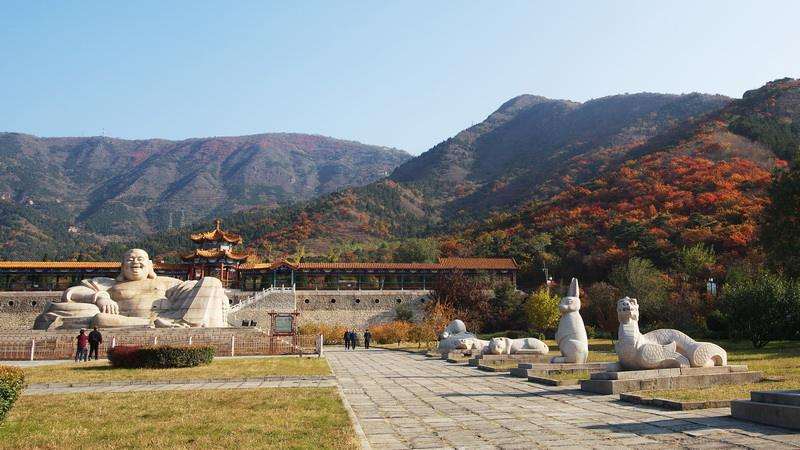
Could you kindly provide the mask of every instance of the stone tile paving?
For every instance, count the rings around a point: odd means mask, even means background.
[[[371,446],[376,449],[434,448],[501,448],[505,449],[566,448],[799,448],[800,435],[787,430],[738,421],[729,416],[729,408],[688,411],[669,411],[619,402],[618,397],[584,393],[575,387],[545,387],[502,374],[482,372],[473,368],[401,352],[361,349],[356,351],[328,350],[326,354],[343,392],[354,411]]]

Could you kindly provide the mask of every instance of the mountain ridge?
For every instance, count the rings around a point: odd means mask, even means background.
[[[77,230],[89,244],[123,240],[176,226],[180,226],[259,205],[271,208],[283,203],[305,200],[349,186],[364,184],[384,177],[397,165],[410,158],[409,154],[401,150],[320,136],[295,133],[265,133],[253,135],[187,139],[178,141],[159,139],[130,140],[104,137],[60,137],[42,138],[22,133],[0,133],[0,197],[5,213],[0,226],[9,231],[40,228],[36,233],[60,235],[61,228]],[[13,253],[37,254],[24,249],[27,245],[37,249],[37,244],[30,239],[26,245],[4,247],[0,256],[11,257]]]

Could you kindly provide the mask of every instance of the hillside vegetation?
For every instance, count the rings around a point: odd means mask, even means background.
[[[0,228],[6,241],[0,249],[0,258],[57,258],[72,257],[79,253],[96,256],[102,243],[125,240],[184,226],[257,206],[270,209],[282,203],[306,200],[350,186],[366,184],[384,177],[410,156],[403,151],[318,136],[282,133],[235,137],[221,137],[172,141],[154,139],[134,141],[102,137],[78,138],[42,138],[16,133],[0,133]]]

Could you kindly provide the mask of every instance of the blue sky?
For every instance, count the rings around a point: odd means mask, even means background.
[[[103,134],[125,138],[180,138],[282,131],[314,133],[404,149],[417,154],[482,119],[510,97],[525,93],[580,101],[618,93],[643,91],[681,93],[696,91],[737,96],[772,79],[800,75],[800,2],[712,1],[677,2],[611,1],[562,2],[512,1],[492,2],[332,1],[144,2],[60,2],[0,1],[0,130],[24,132],[44,136],[86,136]]]

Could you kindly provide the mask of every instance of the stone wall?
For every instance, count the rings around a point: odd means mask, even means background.
[[[296,291],[297,303],[300,313],[300,324],[322,323],[332,325],[342,325],[362,329],[368,326],[391,321],[395,319],[395,310],[398,305],[408,305],[414,314],[415,318],[421,316],[424,303],[429,299],[429,290],[406,290],[402,291],[378,290],[361,290],[359,291]]]
[[[55,301],[60,299],[61,295],[61,291],[43,291],[39,292],[0,292],[0,330],[23,330],[31,328],[36,317],[42,312],[49,301]]]
[[[422,307],[429,297],[429,290],[334,290],[330,291],[322,290],[311,291],[299,290],[294,292],[288,291],[271,293],[264,298],[229,315],[229,324],[240,327],[243,320],[255,320],[259,328],[269,330],[269,311],[288,312],[297,309],[300,313],[299,324],[323,323],[331,325],[342,325],[362,329],[375,324],[388,322],[395,319],[395,308],[401,304],[409,305],[416,318],[422,314]],[[0,292],[0,330],[28,330],[32,327],[35,317],[42,312],[48,301],[60,300],[61,292],[52,292]],[[236,304],[258,293],[252,292],[228,291],[229,298]]]

